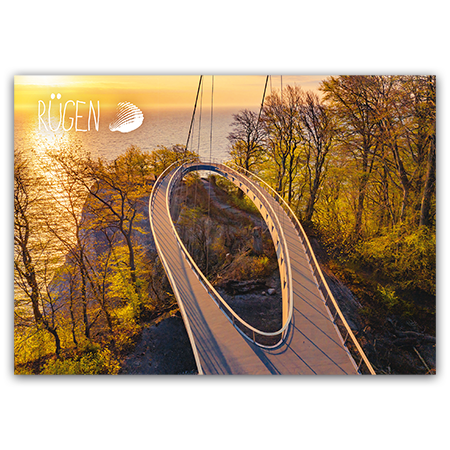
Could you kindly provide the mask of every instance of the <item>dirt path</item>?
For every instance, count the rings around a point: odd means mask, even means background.
[[[215,205],[219,209],[225,210],[234,214],[237,216],[245,216],[257,226],[265,227],[265,223],[263,219],[260,215],[253,214],[249,212],[241,210],[221,200],[218,196],[215,189],[219,189],[213,187],[209,181],[205,179],[201,179],[202,182],[205,189],[210,195],[211,203]]]

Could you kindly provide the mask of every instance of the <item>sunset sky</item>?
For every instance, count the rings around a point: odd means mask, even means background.
[[[143,108],[168,107],[193,107],[199,80],[199,75],[151,75],[147,76],[141,75],[134,76],[130,75],[110,76],[94,75],[96,76],[15,76],[15,110],[23,110],[34,111],[39,100],[47,103],[52,93],[61,95],[61,103],[68,100],[93,101],[100,101],[103,107],[112,107],[121,101],[130,101]],[[214,107],[231,106],[252,108],[260,105],[265,83],[265,75],[215,75],[214,80]],[[282,76],[283,87],[288,84],[300,86],[306,90],[317,90],[320,83],[327,76],[290,76]],[[212,77],[208,75],[203,77],[204,101],[210,103],[212,83]],[[273,75],[270,80],[267,93],[272,89],[279,89],[281,84],[281,76]]]

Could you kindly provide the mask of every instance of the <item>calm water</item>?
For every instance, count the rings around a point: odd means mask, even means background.
[[[58,150],[67,147],[79,145],[93,157],[101,156],[111,161],[121,154],[131,145],[150,151],[160,145],[168,147],[177,144],[186,144],[193,109],[160,109],[144,110],[144,122],[139,128],[129,133],[111,132],[108,125],[115,117],[115,110],[108,111],[101,109],[99,130],[92,129],[86,132],[60,130],[56,132],[45,131],[43,126],[40,130],[36,112],[29,114],[15,112],[14,133],[14,148],[25,156],[34,174],[38,176],[43,175],[45,179],[37,185],[41,197],[45,198],[50,206],[43,211],[36,211],[37,214],[43,213],[45,220],[49,220],[74,244],[73,220],[68,212],[67,191],[67,182],[62,174],[55,169],[46,155],[46,149]],[[238,109],[214,109],[211,157],[223,160],[228,158],[229,144],[227,137],[231,130],[232,114],[238,113]],[[54,270],[63,262],[67,249],[50,233],[46,233],[44,226],[38,235],[32,237],[37,241],[41,240],[46,241],[47,252],[33,251],[35,262],[38,266],[51,257],[57,260],[49,266]],[[199,152],[200,156],[210,157],[210,111],[204,110],[200,122],[197,116],[190,140],[189,149]],[[56,129],[59,122],[59,115],[52,128]],[[82,203],[76,207],[81,215]],[[87,128],[84,122],[79,128]],[[20,291],[16,291],[16,295],[21,295]],[[70,127],[68,122],[66,128]]]
[[[114,159],[132,145],[138,146],[143,150],[153,150],[159,145],[168,146],[179,144],[186,145],[192,114],[192,108],[188,109],[158,109],[144,110],[144,122],[138,129],[129,133],[111,132],[108,124],[113,120],[115,111],[101,110],[99,131],[92,129],[86,132],[66,131],[60,130],[56,132],[45,131],[43,127],[39,130],[37,114],[27,115],[16,113],[15,118],[15,148],[27,152],[41,153],[41,149],[57,140],[66,144],[73,143],[81,144],[82,148],[90,152],[92,156],[100,156],[109,159]],[[229,143],[227,137],[231,130],[232,115],[239,111],[235,109],[225,108],[216,108],[213,113],[212,149],[211,156],[218,159],[227,159],[229,152]],[[199,113],[197,109],[196,118],[188,149],[198,151],[201,157],[210,157],[210,131],[211,119],[209,110],[203,110],[200,124]]]

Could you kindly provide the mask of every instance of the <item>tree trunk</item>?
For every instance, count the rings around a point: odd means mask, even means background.
[[[365,196],[365,188],[360,186],[358,197],[358,201],[357,208],[355,224],[355,231],[354,229],[355,238],[357,239],[359,238],[361,234],[362,222],[362,216],[364,204]]]
[[[358,199],[356,215],[354,234],[355,234],[355,241],[359,238],[361,234],[362,224],[362,217],[364,208],[366,189],[368,180],[367,163],[367,157],[368,156],[364,155],[363,160],[363,172],[361,176],[358,191]]]
[[[132,244],[131,237],[128,233],[124,233],[124,234],[129,252],[129,260],[130,272],[131,280],[135,288],[136,293],[138,293],[137,282],[136,272],[135,259],[133,246]]]
[[[90,339],[90,329],[88,316],[87,311],[87,299],[86,280],[86,276],[84,272],[84,268],[80,265],[81,287],[81,299],[83,315],[83,319],[86,339]]]
[[[103,301],[102,307],[102,311],[104,312],[109,330],[112,331],[113,329],[112,321],[111,316],[106,306]]]
[[[59,357],[61,348],[60,339],[55,327],[50,326],[48,322],[46,321],[39,308],[39,298],[40,296],[38,287],[34,268],[31,264],[27,263],[26,266],[28,273],[25,275],[27,279],[28,283],[32,289],[31,299],[34,318],[37,325],[39,326],[43,326],[45,330],[52,334],[55,340],[55,344],[56,348],[55,353]]]
[[[293,174],[290,170],[289,174],[289,178],[288,193],[288,203],[290,206],[292,202],[293,184]]]
[[[406,210],[410,188],[410,182],[402,161],[400,155],[397,142],[392,146],[392,150],[397,168],[399,177],[401,183],[403,194],[400,212],[400,222],[403,222],[406,214]]]
[[[261,227],[254,227],[252,231],[253,241],[253,252],[257,255],[261,255],[263,252],[263,243],[262,238]]]
[[[427,171],[424,189],[421,204],[420,221],[419,225],[429,226],[431,221],[430,218],[430,212],[432,196],[434,192],[435,179],[436,165],[436,151],[435,134],[432,138],[429,151],[427,167]]]
[[[55,348],[56,346],[55,352],[57,357],[59,357],[61,349],[61,345],[59,336],[56,330],[56,327],[50,327],[48,324],[44,323],[46,330],[52,334],[55,340]]]
[[[313,181],[312,186],[310,190],[310,197],[309,197],[305,215],[305,222],[311,222],[314,211],[314,208],[320,184],[320,173],[322,165],[316,161],[315,177]]]
[[[76,347],[78,347],[78,342],[76,336],[76,324],[74,311],[73,300],[73,288],[72,281],[71,279],[70,286],[70,297],[69,310],[71,319],[72,327],[72,335],[73,341]]]

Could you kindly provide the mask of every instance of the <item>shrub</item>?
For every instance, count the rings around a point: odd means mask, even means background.
[[[397,295],[396,295],[394,290],[389,287],[384,287],[380,285],[378,285],[377,290],[378,295],[382,302],[386,306],[389,311],[392,310],[398,306],[400,302],[400,300]]]
[[[274,264],[270,261],[268,257],[264,255],[256,257],[251,256],[246,253],[236,257],[230,266],[227,271],[227,278],[239,280],[243,281],[261,278],[264,278],[270,275],[274,269]]]
[[[102,349],[99,344],[88,343],[79,357],[64,359],[57,359],[49,361],[44,367],[41,374],[59,375],[64,374],[70,375],[101,374],[117,374],[120,367],[119,363],[108,348]]]
[[[354,260],[371,269],[378,275],[395,282],[400,289],[420,289],[432,295],[436,294],[436,285],[435,281],[436,271],[436,234],[424,226],[412,232],[399,227],[390,232],[361,242],[356,246]]]

